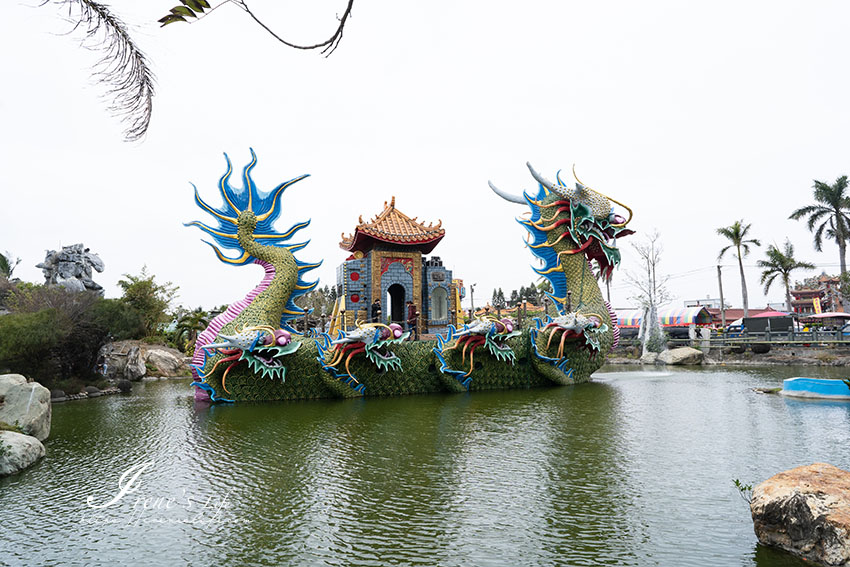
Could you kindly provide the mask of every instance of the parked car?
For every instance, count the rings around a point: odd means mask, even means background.
[[[738,338],[742,336],[743,330],[743,324],[731,324],[726,327],[725,334],[726,338]]]

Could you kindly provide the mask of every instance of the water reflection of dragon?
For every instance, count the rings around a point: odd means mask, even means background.
[[[273,226],[281,212],[280,199],[285,190],[308,175],[286,181],[267,193],[258,190],[250,174],[257,161],[252,149],[252,159],[241,174],[241,189],[231,186],[232,168],[230,160],[218,186],[223,203],[216,208],[203,200],[195,189],[195,203],[213,217],[213,223],[189,222],[211,236],[210,244],[220,261],[233,265],[260,264],[266,275],[255,289],[214,319],[197,340],[192,364],[196,399],[218,401],[290,399],[393,395],[442,391],[459,391],[576,383],[584,381],[604,363],[605,354],[617,342],[616,318],[602,296],[596,277],[608,279],[620,258],[615,239],[632,232],[625,228],[629,220],[613,213],[610,199],[577,182],[574,190],[561,182],[551,183],[528,166],[539,185],[537,193],[515,196],[490,187],[504,199],[531,207],[531,217],[518,221],[530,232],[529,248],[544,264],[535,271],[551,283],[549,297],[559,313],[519,331],[514,321],[490,316],[476,319],[459,330],[452,327],[436,341],[412,341],[399,325],[360,324],[350,331],[310,339],[297,333],[290,323],[306,312],[294,301],[318,285],[303,279],[305,273],[321,265],[297,260],[293,254],[308,244],[290,239],[310,222],[298,222],[282,233]],[[235,250],[235,257],[227,256],[221,248]]]

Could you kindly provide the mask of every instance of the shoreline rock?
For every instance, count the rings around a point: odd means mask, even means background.
[[[753,491],[750,507],[756,535],[761,543],[780,548],[800,557],[832,566],[846,565],[850,559],[850,472],[825,463],[815,463],[779,473],[759,484]]]
[[[82,391],[76,394],[66,394],[63,396],[52,397],[50,400],[51,403],[58,403],[75,400],[86,399],[91,399],[107,395],[121,393],[122,391],[119,387],[115,386],[100,390],[92,386],[88,386]],[[97,391],[89,391],[90,387]]]
[[[51,395],[49,390],[37,382],[28,382],[26,378],[19,374],[5,374],[0,376],[0,420],[13,427],[19,428],[24,434],[33,436],[41,442],[49,436],[51,421]]]
[[[105,378],[115,381],[123,379],[137,382],[150,373],[161,376],[176,377],[191,376],[189,365],[191,358],[172,348],[161,345],[152,345],[136,340],[128,340],[109,343],[103,347],[99,353],[99,359],[103,369]]]
[[[773,347],[770,352],[762,354],[756,354],[750,351],[739,353],[723,352],[717,348],[713,348],[703,356],[702,362],[696,364],[709,365],[748,366],[850,366],[850,348],[842,346],[832,348],[815,346],[806,347]],[[634,347],[625,347],[616,351],[608,356],[606,363],[616,365],[645,364],[653,364],[652,360],[636,358]]]
[[[18,473],[31,466],[45,455],[46,451],[41,441],[32,436],[10,431],[0,431],[0,477]]]
[[[666,350],[658,355],[658,361],[667,365],[697,365],[702,364],[705,355],[702,351],[689,347],[680,347],[678,348]]]

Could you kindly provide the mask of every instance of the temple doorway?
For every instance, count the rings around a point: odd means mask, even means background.
[[[435,320],[448,320],[448,297],[446,289],[441,287],[437,287],[432,291],[431,298],[431,317]]]
[[[405,318],[405,313],[404,309],[405,305],[405,288],[400,284],[397,283],[390,286],[387,290],[387,294],[389,299],[388,312],[392,322],[403,322]]]

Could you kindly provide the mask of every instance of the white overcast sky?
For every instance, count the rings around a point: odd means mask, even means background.
[[[107,113],[103,87],[92,82],[89,66],[98,56],[81,48],[56,4],[9,0],[0,16],[0,192],[0,248],[24,260],[14,274],[28,281],[44,281],[37,267],[46,250],[82,241],[105,260],[107,270],[95,278],[112,298],[121,295],[115,282],[145,265],[159,279],[180,285],[179,304],[210,307],[242,298],[262,277],[259,266],[233,267],[221,264],[187,221],[209,219],[193,204],[191,180],[204,197],[217,203],[216,182],[224,170],[223,151],[241,168],[257,152],[256,182],[266,190],[303,172],[313,175],[285,193],[280,228],[311,217],[310,245],[297,255],[304,260],[325,259],[316,276],[329,285],[346,253],[339,248],[340,233],[353,231],[358,216],[371,217],[395,194],[398,209],[430,222],[441,218],[447,235],[434,252],[466,283],[477,282],[476,304],[489,298],[495,286],[508,291],[535,280],[522,228],[512,220],[523,211],[491,194],[486,180],[515,193],[535,186],[524,164],[529,160],[548,177],[575,164],[583,182],[633,207],[635,236],[620,241],[624,259],[611,287],[614,307],[633,306],[624,272],[640,269],[628,241],[658,229],[664,249],[661,271],[672,276],[669,285],[678,305],[684,300],[717,296],[716,255],[725,242],[714,230],[743,218],[765,245],[745,259],[752,308],[785,298],[778,285],[764,298],[755,265],[768,244],[793,240],[798,257],[837,273],[837,245],[829,243],[817,254],[804,223],[787,219],[791,211],[812,201],[812,179],[831,182],[849,172],[848,129],[850,2],[573,2],[424,2],[358,0],[341,45],[330,58],[281,46],[233,6],[225,6],[200,22],[159,28],[157,22],[178,0],[106,1],[147,54],[157,78],[153,120],[143,142],[123,143],[120,124]],[[294,41],[312,43],[329,36],[346,1],[249,0],[272,28]],[[732,256],[724,259],[724,295],[737,307],[741,302],[739,275]]]

